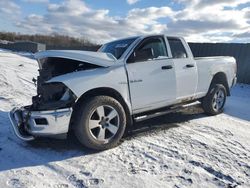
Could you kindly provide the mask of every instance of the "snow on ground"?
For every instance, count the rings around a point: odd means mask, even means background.
[[[199,108],[195,108],[179,113],[171,114],[135,125],[131,133],[123,141],[120,146],[110,150],[101,152],[93,152],[81,146],[73,136],[66,140],[40,139],[30,143],[26,143],[17,139],[12,132],[7,113],[12,107],[29,104],[36,90],[34,84],[30,81],[36,76],[38,67],[34,60],[23,54],[16,54],[5,51],[0,51],[0,187],[50,187],[55,188],[78,187],[184,187],[250,187],[250,85],[237,85],[232,92],[232,96],[228,99],[224,114],[212,117],[205,116]]]

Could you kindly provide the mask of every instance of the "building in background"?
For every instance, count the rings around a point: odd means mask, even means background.
[[[2,41],[1,39],[0,44],[0,48],[7,49],[13,51],[29,52],[34,53],[41,51],[47,50],[46,49],[46,45],[41,43],[39,43],[28,41],[20,41],[14,42]]]

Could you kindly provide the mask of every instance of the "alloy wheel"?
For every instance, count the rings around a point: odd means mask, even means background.
[[[112,107],[113,106],[106,105],[102,105],[93,110],[90,116],[88,123],[88,127],[91,134],[94,139],[101,142],[108,143],[110,139],[112,139],[116,134],[119,128],[120,119],[117,110]]]

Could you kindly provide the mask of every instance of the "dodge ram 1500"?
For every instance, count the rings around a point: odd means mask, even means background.
[[[37,95],[32,98],[32,105],[14,108],[9,115],[14,132],[22,140],[29,141],[39,137],[61,137],[66,135],[70,130],[74,130],[76,136],[84,146],[99,150],[111,148],[118,144],[124,133],[126,127],[138,121],[175,111],[199,100],[206,114],[215,115],[222,112],[226,101],[226,96],[230,96],[230,89],[236,82],[236,63],[234,57],[214,57],[194,58],[188,45],[183,38],[163,35],[133,37],[114,41],[103,45],[97,52],[77,51],[45,51],[35,54],[39,67],[39,75],[37,79]]]

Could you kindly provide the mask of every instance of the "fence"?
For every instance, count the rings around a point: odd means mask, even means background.
[[[238,82],[241,83],[250,84],[250,44],[227,43],[226,43],[189,43],[191,49],[195,57],[210,56],[232,56],[236,59],[237,65],[237,72]]]

